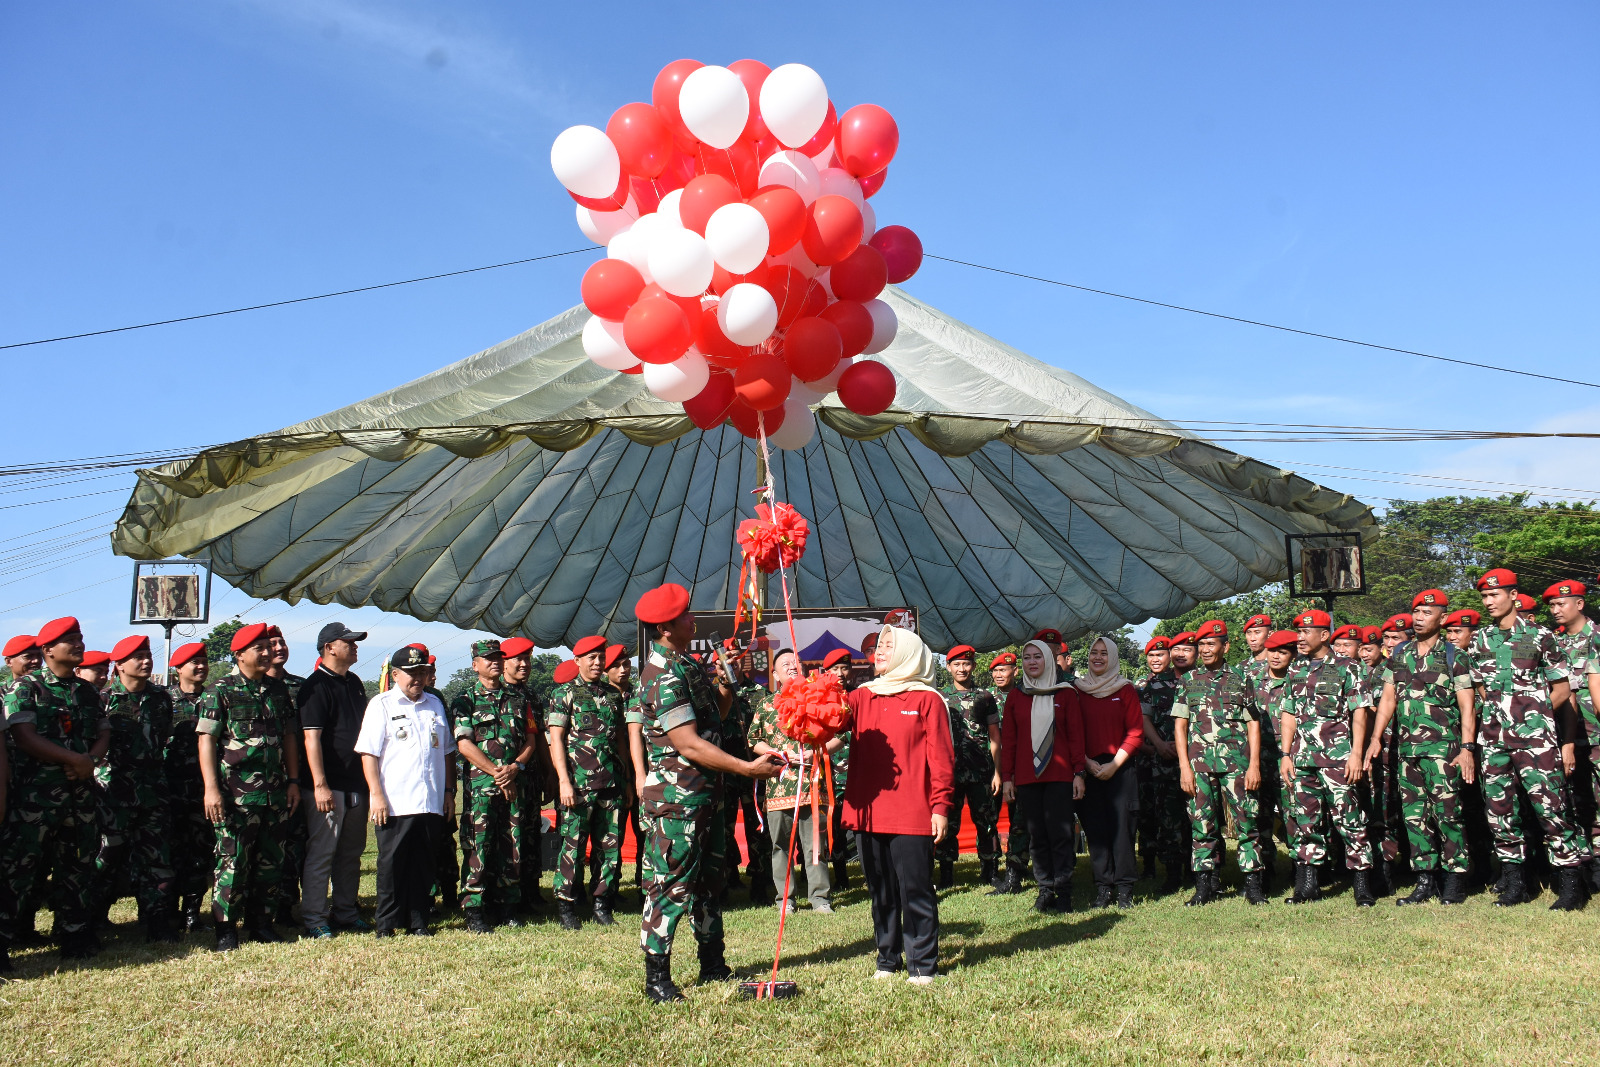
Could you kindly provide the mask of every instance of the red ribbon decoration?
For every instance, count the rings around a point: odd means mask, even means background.
[[[772,574],[782,567],[791,567],[803,556],[810,529],[804,517],[790,504],[779,502],[773,505],[757,504],[755,508],[758,518],[744,520],[737,529],[736,539],[744,559],[753,563],[764,573]]]

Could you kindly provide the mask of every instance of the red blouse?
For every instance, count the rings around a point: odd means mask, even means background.
[[[862,687],[846,696],[852,715],[852,735],[848,777],[841,816],[845,827],[861,832],[932,836],[931,814],[950,815],[952,809],[954,756],[947,704],[940,695],[923,689],[882,697]]]
[[[1085,769],[1084,729],[1077,691],[1069,687],[1056,691],[1054,700],[1055,732],[1051,756],[1042,773],[1036,776],[1033,767],[1033,751],[1030,719],[1033,698],[1018,687],[1009,693],[1002,718],[1000,774],[1002,780],[1022,785],[1044,782],[1069,781]]]
[[[1143,742],[1143,715],[1137,689],[1130,682],[1109,697],[1099,697],[1083,693],[1078,693],[1078,704],[1084,724],[1084,753],[1088,756],[1114,755],[1117,750],[1126,751],[1131,758]]]

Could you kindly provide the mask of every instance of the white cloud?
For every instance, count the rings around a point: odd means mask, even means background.
[[[1515,484],[1504,486],[1483,486],[1483,493],[1512,492],[1515,486],[1542,486],[1550,489],[1533,491],[1536,497],[1551,499],[1600,499],[1600,439],[1535,438],[1498,440],[1468,447],[1426,469],[1427,474]],[[1554,415],[1530,428],[1538,432],[1596,432],[1600,427],[1600,406]]]

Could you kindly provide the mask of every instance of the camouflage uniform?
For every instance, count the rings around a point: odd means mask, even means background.
[[[481,908],[487,901],[506,908],[520,903],[520,849],[522,833],[522,810],[515,800],[508,800],[490,775],[466,761],[463,806],[461,818],[462,881],[459,899],[461,908]],[[450,707],[455,739],[472,741],[490,761],[500,765],[513,763],[526,745],[526,706],[521,694],[505,684],[490,691],[479,681],[453,701]]]
[[[129,692],[118,675],[112,679],[105,693],[105,710],[112,727],[106,759],[96,772],[101,843],[96,863],[96,903],[103,911],[117,898],[117,876],[131,872],[140,914],[144,919],[166,911],[175,876],[170,859],[170,814],[163,758],[173,719],[173,701],[166,688],[148,682],[138,693]]]
[[[1186,797],[1179,785],[1178,760],[1165,760],[1156,755],[1153,746],[1142,745],[1137,755],[1140,793],[1139,828],[1143,855],[1158,857],[1169,871],[1188,869],[1188,849],[1191,830]],[[1144,714],[1148,716],[1158,736],[1169,743],[1175,739],[1171,711],[1178,692],[1179,680],[1174,672],[1167,670],[1136,682]]]
[[[1244,787],[1249,764],[1248,724],[1260,720],[1258,688],[1237,669],[1226,667],[1191,672],[1181,682],[1171,710],[1171,718],[1189,721],[1188,757],[1193,773],[1195,791],[1187,806],[1192,827],[1192,869],[1198,873],[1219,870],[1225,857],[1224,806],[1233,819],[1238,837],[1238,866],[1243,873],[1261,869],[1257,826],[1258,802],[1255,793]]]
[[[13,788],[6,816],[6,836],[0,858],[0,937],[7,945],[19,935],[18,922],[31,901],[36,906],[36,891],[44,871],[51,873],[50,902],[61,936],[85,934],[89,928],[99,838],[93,782],[68,780],[64,766],[39,762],[19,750],[12,768]],[[73,676],[60,680],[44,665],[18,681],[6,696],[6,725],[33,724],[40,738],[78,753],[87,754],[96,744],[100,730],[109,729],[95,687]]]
[[[757,794],[760,784],[737,775],[725,775],[723,794],[725,817],[725,863],[729,872],[737,876],[739,851],[736,835],[739,820],[736,813],[742,812],[745,831],[745,848],[748,859],[746,871],[752,881],[753,892],[760,893],[758,886],[771,883],[772,841],[764,820],[759,814]],[[758,704],[766,698],[768,690],[759,686],[744,686],[737,692],[723,731],[723,750],[737,758],[749,760],[752,754],[747,736]]]
[[[215,831],[204,811],[204,786],[200,768],[196,727],[204,689],[191,695],[173,688],[172,724],[163,757],[170,832],[169,855],[174,875],[174,894],[197,903],[210,887],[215,866]]]
[[[1589,844],[1592,857],[1600,857],[1600,775],[1595,766],[1596,753],[1600,753],[1600,720],[1588,687],[1588,677],[1600,673],[1600,630],[1587,617],[1579,634],[1568,634],[1563,627],[1555,631],[1556,642],[1565,657],[1569,680],[1580,718],[1579,735],[1576,739],[1577,767],[1569,783],[1573,806],[1573,816]]]
[[[1008,872],[1014,872],[1018,880],[1032,875],[1031,840],[1024,820],[1018,818],[1015,801],[1007,802],[1008,830],[1006,844],[1006,865]],[[994,697],[1002,722],[1008,698],[1015,686],[1004,688],[990,686],[990,691]]]
[[[233,922],[242,916],[265,922],[268,906],[275,901],[284,862],[283,828],[287,811],[287,771],[285,745],[289,729],[296,720],[288,690],[280,680],[264,677],[253,681],[232,673],[207,688],[201,699],[195,731],[215,737],[219,753],[224,819],[215,826],[216,860],[212,914],[218,922]]]
[[[990,749],[989,730],[999,728],[999,710],[992,693],[979,687],[961,691],[952,685],[941,691],[949,710],[951,733],[954,743],[954,788],[948,832],[935,850],[940,860],[955,860],[959,853],[959,836],[963,801],[969,807],[977,832],[977,851],[981,861],[992,864],[999,856],[998,822],[998,799],[992,790],[996,768]]]
[[[1372,863],[1364,816],[1356,793],[1346,776],[1346,761],[1352,750],[1353,712],[1362,707],[1371,708],[1374,702],[1356,660],[1329,655],[1321,659],[1305,659],[1292,666],[1284,683],[1277,687],[1278,703],[1273,715],[1288,713],[1297,720],[1289,754],[1294,766],[1294,780],[1286,785],[1290,794],[1288,808],[1291,836],[1297,864],[1320,865],[1327,857],[1328,843],[1323,827],[1325,809],[1345,846],[1348,869],[1370,871]]]
[[[642,723],[646,750],[647,776],[641,788],[641,820],[645,828],[647,889],[641,924],[641,943],[646,954],[670,954],[676,927],[685,913],[690,913],[696,941],[704,945],[720,944],[723,935],[720,898],[724,877],[725,832],[720,801],[723,791],[722,774],[703,770],[676,752],[667,735],[670,730],[690,724],[704,741],[720,747],[722,724],[714,688],[699,663],[659,643],[652,643],[644,662],[630,719]]]
[[[1549,685],[1567,677],[1566,662],[1552,634],[1519,617],[1508,630],[1492,624],[1478,629],[1465,653],[1473,682],[1485,689],[1479,732],[1482,749],[1482,776],[1484,800],[1497,855],[1503,862],[1522,863],[1526,858],[1518,796],[1519,785],[1543,831],[1551,865],[1564,868],[1576,865],[1588,857],[1588,848],[1570,816]]]
[[[575,805],[563,808],[559,830],[561,842],[554,885],[557,898],[576,902],[582,887],[586,845],[593,847],[597,871],[590,887],[592,897],[608,900],[619,890],[621,866],[621,826],[624,773],[618,756],[619,734],[625,737],[625,725],[611,698],[612,688],[603,679],[589,684],[576,679],[553,690],[547,712],[548,726],[566,728],[567,771],[574,791]]]
[[[277,905],[280,913],[299,903],[301,882],[305,859],[309,832],[306,811],[298,807],[293,813],[284,810],[284,822],[281,830],[284,850],[283,870],[276,895]],[[303,734],[299,714],[299,693],[306,680],[302,677],[286,672],[280,679],[289,697],[291,719],[285,735],[302,751],[301,766],[305,770]]]
[[[1456,650],[1441,634],[1427,654],[1420,654],[1415,639],[1396,647],[1386,661],[1381,680],[1395,689],[1396,704],[1393,718],[1401,808],[1410,848],[1410,865],[1414,871],[1467,872],[1469,861],[1461,804],[1462,779],[1460,769],[1451,763],[1460,754],[1461,715],[1456,692],[1473,690],[1466,654]]]
[[[1400,839],[1403,822],[1397,779],[1396,756],[1394,738],[1395,723],[1392,719],[1379,739],[1380,753],[1374,757],[1362,782],[1358,784],[1358,793],[1367,817],[1369,845],[1375,850],[1374,861],[1395,861],[1401,857]],[[1379,667],[1362,667],[1364,682],[1375,704],[1385,682],[1386,661],[1381,661]],[[1372,738],[1368,737],[1364,743],[1370,747]]]
[[[1270,871],[1276,856],[1275,836],[1288,843],[1287,822],[1281,834],[1277,830],[1279,818],[1283,810],[1280,764],[1282,752],[1277,723],[1271,711],[1273,696],[1280,682],[1272,678],[1265,657],[1245,661],[1238,668],[1257,689],[1261,721],[1259,754],[1260,786],[1257,791],[1258,803],[1257,830],[1264,864]]]
[[[543,867],[542,825],[543,781],[531,764],[528,775],[519,775],[517,802],[520,811],[519,870],[520,895],[524,901],[531,901],[540,891]],[[525,683],[503,683],[503,687],[512,692],[524,704],[526,737],[531,739],[544,734],[547,726],[545,701]]]

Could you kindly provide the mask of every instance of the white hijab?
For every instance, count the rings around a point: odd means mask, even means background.
[[[933,654],[917,634],[903,628],[886,625],[880,630],[880,642],[887,636],[893,641],[893,649],[885,671],[862,686],[877,695],[884,696],[919,690],[939,692],[932,684],[936,678]]]
[[[1071,688],[1071,683],[1060,680],[1054,650],[1040,640],[1030,640],[1023,648],[1033,647],[1038,649],[1043,657],[1044,668],[1037,680],[1027,675],[1024,663],[1019,686],[1023,693],[1031,697],[1029,725],[1031,746],[1035,757],[1035,773],[1041,773],[1043,764],[1048,763],[1049,750],[1053,745],[1053,732],[1055,720],[1055,694],[1062,689]]]
[[[1106,671],[1094,673],[1091,666],[1087,675],[1080,676],[1072,683],[1079,692],[1096,697],[1110,697],[1130,683],[1120,675],[1119,656],[1115,643],[1105,636],[1098,636],[1089,646],[1090,652],[1097,643],[1105,645],[1108,655]]]

